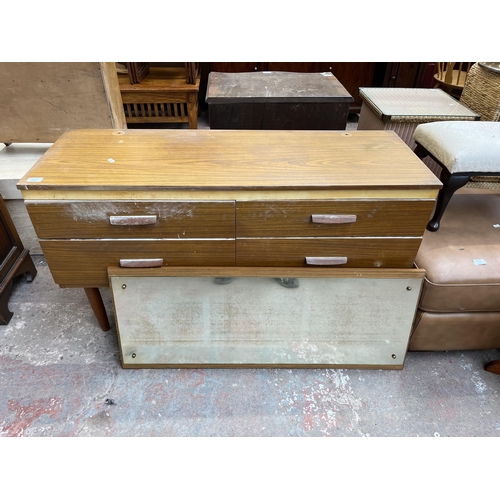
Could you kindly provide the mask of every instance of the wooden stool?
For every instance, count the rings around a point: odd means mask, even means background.
[[[419,158],[432,157],[442,169],[440,179],[443,183],[443,187],[439,193],[434,215],[427,225],[427,231],[438,231],[441,218],[449,201],[456,190],[463,186],[470,180],[471,176],[500,176],[500,122],[482,122],[446,121],[422,124],[416,128],[413,138],[417,145],[414,152]]]

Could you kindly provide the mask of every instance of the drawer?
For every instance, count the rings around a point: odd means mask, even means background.
[[[163,259],[163,266],[229,266],[234,265],[235,259],[234,240],[178,240],[91,240],[41,240],[41,246],[55,282],[61,286],[76,287],[108,287],[107,266],[120,266],[120,259]]]
[[[235,218],[233,201],[226,202],[138,201],[104,201],[26,202],[27,209],[39,238],[175,238],[179,239],[194,238],[234,238],[234,230]]]
[[[436,200],[423,200],[342,200],[328,201],[304,200],[298,201],[236,202],[236,237],[323,236],[421,236],[430,217]],[[318,222],[313,223],[313,214]]]
[[[411,268],[422,238],[413,238],[273,238],[251,239],[236,239],[236,266],[307,266],[306,257],[334,257],[347,259],[346,264],[337,264],[336,267],[383,268]],[[322,258],[321,263],[316,265],[326,264]]]

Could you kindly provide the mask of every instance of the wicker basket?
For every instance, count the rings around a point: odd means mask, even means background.
[[[481,121],[500,121],[500,74],[493,72],[481,67],[477,62],[471,68],[468,73],[466,83],[460,99],[461,104],[462,103],[477,113],[481,114]]]
[[[468,72],[466,83],[459,101],[481,115],[481,121],[500,121],[500,74],[488,70],[475,63]],[[500,190],[500,177],[473,176],[466,187]]]

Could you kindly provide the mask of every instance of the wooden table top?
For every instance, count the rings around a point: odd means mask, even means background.
[[[329,72],[321,73],[273,72],[267,71],[263,72],[252,72],[232,73],[210,72],[207,89],[206,102],[211,104],[254,102],[347,102],[354,102],[353,98],[335,76]]]
[[[264,190],[385,189],[438,190],[442,185],[437,178],[393,131],[298,131],[151,129],[139,130],[83,129],[66,132],[16,185],[21,190],[206,190]]]

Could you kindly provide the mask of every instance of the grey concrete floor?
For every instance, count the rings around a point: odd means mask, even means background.
[[[15,283],[9,306],[14,315],[9,324],[0,328],[0,436],[348,436],[442,436],[500,436],[500,377],[482,370],[486,362],[500,357],[498,350],[457,352],[408,353],[403,370],[394,371],[346,369],[155,369],[125,370],[121,368],[116,332],[113,319],[111,331],[103,332],[98,326],[83,291],[79,289],[60,289],[53,281],[43,256],[33,256],[39,274],[31,284],[21,279]],[[103,296],[111,319],[113,315],[111,296],[108,289],[102,289]]]

